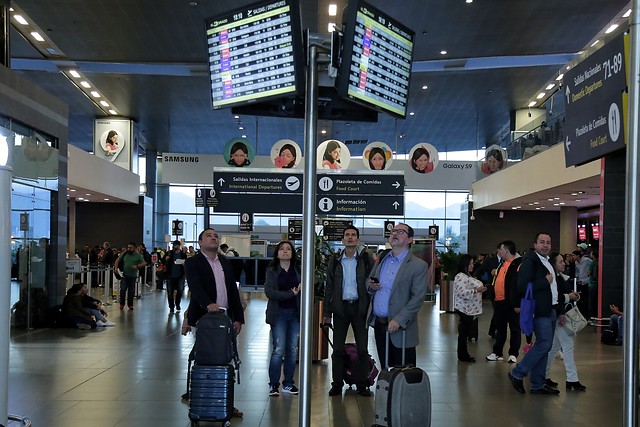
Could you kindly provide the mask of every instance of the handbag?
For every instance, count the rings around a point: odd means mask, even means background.
[[[520,308],[520,325],[522,332],[526,335],[532,335],[534,328],[535,301],[533,298],[532,284],[533,283],[529,282],[527,288],[524,298],[521,299]]]
[[[588,323],[580,311],[577,306],[572,306],[572,308],[565,312],[566,320],[565,324],[562,326],[568,334],[570,336],[572,336],[586,327]]]

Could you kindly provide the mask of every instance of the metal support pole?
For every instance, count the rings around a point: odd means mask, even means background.
[[[316,162],[317,106],[318,91],[317,82],[317,46],[311,45],[309,49],[309,60],[307,72],[305,119],[305,150],[303,219],[302,280],[303,285],[302,289],[301,334],[300,339],[301,349],[299,361],[299,381],[300,387],[299,426],[304,427],[310,426],[311,387],[311,379],[310,374],[312,358],[312,347],[313,329],[320,325],[312,325],[314,286],[315,203]]]
[[[4,313],[5,322],[0,322],[0,371],[3,375],[0,375],[0,424],[8,426],[8,382],[10,339],[10,321],[9,321],[11,289],[9,285],[11,281],[11,221],[3,219],[0,223],[0,270],[6,279],[0,287],[0,312]],[[7,219],[11,217],[11,192],[12,174],[11,161],[8,160],[6,166],[0,166],[0,217]],[[0,135],[0,144],[5,144],[9,154],[13,152],[13,138],[8,138],[4,135]],[[28,296],[27,303],[31,303]]]
[[[638,227],[638,220],[640,213],[640,187],[638,181],[640,154],[638,147],[640,136],[640,130],[638,116],[640,112],[639,80],[640,66],[640,35],[638,31],[638,25],[640,21],[640,0],[634,0],[630,20],[629,95],[629,104],[627,121],[628,137],[627,145],[626,188],[626,222],[627,226],[625,242],[625,277],[624,326],[624,352],[623,425],[630,427],[637,426],[638,420],[637,408],[638,404],[637,398],[638,384],[638,348],[639,342],[637,334],[638,302],[638,295],[637,284],[640,277],[637,270],[636,261],[640,255],[639,246],[640,231]]]

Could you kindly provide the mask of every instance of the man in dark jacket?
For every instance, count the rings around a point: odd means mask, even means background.
[[[359,230],[354,226],[349,226],[344,229],[342,242],[345,248],[339,256],[331,256],[327,268],[327,277],[325,290],[324,323],[331,323],[333,313],[334,331],[334,344],[332,358],[332,386],[329,392],[330,396],[341,395],[344,382],[344,347],[349,326],[353,329],[358,355],[358,362],[355,366],[355,373],[357,393],[364,396],[371,396],[367,379],[369,363],[368,343],[367,314],[370,300],[370,296],[367,290],[366,280],[374,264],[372,256],[368,252],[356,253],[359,242]]]
[[[506,239],[498,245],[497,253],[502,261],[497,270],[494,283],[494,301],[493,305],[494,311],[493,320],[496,333],[496,341],[493,347],[493,352],[485,358],[490,361],[496,361],[503,360],[503,348],[506,341],[508,325],[510,332],[509,363],[516,363],[521,343],[521,330],[519,324],[520,298],[517,288],[517,271],[523,259],[517,254],[515,242]]]
[[[523,378],[531,372],[531,394],[558,395],[559,391],[545,385],[545,373],[548,353],[552,346],[556,320],[556,314],[555,307],[558,302],[558,294],[554,271],[547,258],[551,250],[551,236],[547,233],[538,233],[535,239],[534,250],[527,252],[519,268],[517,280],[518,293],[523,296],[530,282],[532,286],[533,296],[535,302],[534,332],[536,339],[535,345],[526,353],[524,357],[508,375],[515,389],[520,393],[525,393]]]
[[[167,294],[170,313],[174,313],[174,308],[178,314],[181,310],[180,304],[182,296],[184,292],[184,266],[187,256],[181,249],[181,243],[178,239],[173,242],[173,249],[165,255],[165,259],[167,283]]]

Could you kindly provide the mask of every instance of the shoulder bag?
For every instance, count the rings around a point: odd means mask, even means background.
[[[520,308],[520,326],[522,331],[525,335],[529,335],[533,334],[534,326],[535,300],[533,298],[532,283],[530,282],[527,287],[527,289],[524,298],[521,299]]]
[[[579,310],[577,306],[574,306],[571,304],[568,305],[572,305],[572,308],[564,313],[566,317],[566,323],[562,326],[568,334],[570,336],[572,336],[586,327],[588,323],[582,314]]]

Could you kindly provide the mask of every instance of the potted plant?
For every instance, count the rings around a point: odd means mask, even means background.
[[[443,272],[440,290],[440,310],[448,312],[454,312],[453,307],[454,303],[453,298],[453,287],[452,282],[457,272],[458,266],[458,254],[448,247],[447,251],[438,251],[438,256],[442,271]]]

